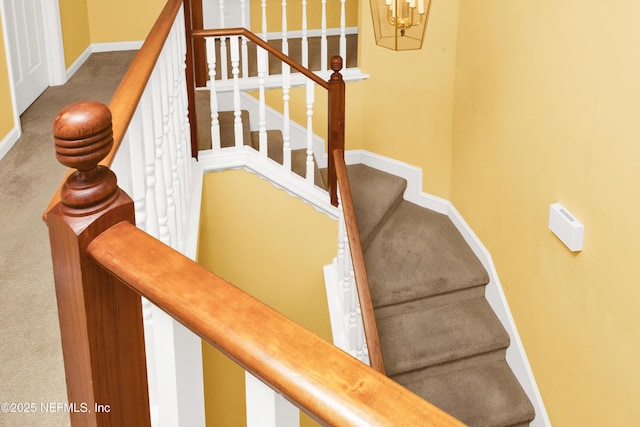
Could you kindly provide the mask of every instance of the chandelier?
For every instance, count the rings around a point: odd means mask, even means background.
[[[413,50],[421,48],[426,28],[431,4],[431,0],[370,0],[371,9],[376,39],[376,44],[394,50]]]

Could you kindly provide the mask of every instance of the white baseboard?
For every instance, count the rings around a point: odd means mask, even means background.
[[[134,50],[138,50],[143,46],[143,41],[130,41],[128,42],[99,43],[92,44],[91,47],[93,53],[108,52],[123,51]]]
[[[0,142],[0,159],[2,159],[16,143],[19,139],[21,135],[21,129],[19,126],[15,126]]]
[[[72,77],[87,60],[90,56],[92,52],[92,48],[90,44],[82,53],[66,71],[66,77],[67,81]]]
[[[404,199],[418,205],[448,216],[485,268],[491,280],[486,288],[485,297],[510,336],[511,344],[507,350],[506,360],[535,408],[536,416],[530,425],[534,427],[551,426],[549,419],[521,340],[498,276],[495,266],[487,249],[450,201],[422,192],[422,172],[420,168],[364,150],[352,150],[345,153],[346,164],[355,164],[360,163],[403,178],[407,181],[407,187],[404,194]]]

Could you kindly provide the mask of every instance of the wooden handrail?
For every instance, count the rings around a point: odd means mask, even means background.
[[[87,252],[97,263],[132,289],[152,302],[244,368],[279,392],[320,423],[332,426],[462,426],[459,421],[319,337],[127,222],[121,222],[98,236],[88,247]]]
[[[220,37],[241,36],[245,37],[270,53],[280,60],[286,63],[296,70],[315,82],[317,84],[328,90],[329,86],[328,82],[324,80],[310,70],[277,49],[270,45],[265,41],[247,29],[239,28],[210,29],[202,30],[192,30],[192,38]]]
[[[159,16],[114,94],[109,105],[113,118],[113,146],[110,152],[100,164],[106,166],[111,166],[114,158],[120,146],[138,105],[166,41],[173,24],[184,0],[168,0]],[[43,217],[46,223],[47,212],[60,201],[60,190],[66,178],[74,171],[70,170],[54,195],[47,208]]]
[[[352,259],[357,291],[359,299],[371,367],[385,375],[385,371],[378,332],[364,260],[362,248],[356,219],[354,206],[343,153],[336,149],[333,154],[335,163],[343,210],[350,251]]]

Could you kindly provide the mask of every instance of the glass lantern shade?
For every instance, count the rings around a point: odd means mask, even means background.
[[[431,0],[370,0],[375,36],[377,45],[394,50],[412,50],[421,49],[427,25],[431,3]]]

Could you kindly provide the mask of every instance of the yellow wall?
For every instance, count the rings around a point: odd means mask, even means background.
[[[423,48],[415,51],[395,52],[375,45],[369,0],[360,0],[359,66],[362,71],[370,74],[371,78],[361,83],[347,85],[348,114],[346,125],[353,132],[347,140],[347,149],[361,148],[424,168],[423,184],[425,191],[446,198],[450,196],[452,155],[451,144],[458,5],[458,0],[433,2]]]
[[[637,364],[640,353],[640,264],[638,260],[640,253],[640,203],[638,197],[640,146],[640,57],[638,53],[640,4],[634,1],[600,2],[560,2],[549,0],[530,2],[461,0],[453,148],[453,202],[491,251],[554,426],[635,426],[640,418],[640,371]],[[585,226],[584,252],[573,254],[548,230],[548,208],[554,202],[562,202]]]
[[[59,0],[63,41],[64,46],[65,64],[66,68],[69,68],[91,44],[89,29],[89,23],[87,9],[87,0]]]
[[[337,251],[337,223],[312,207],[276,188],[256,175],[243,171],[227,171],[205,174],[198,262],[328,341],[331,337],[323,275],[323,267],[331,262]],[[232,426],[245,425],[244,390],[244,372],[206,343],[203,348],[205,382],[206,410],[208,426]],[[313,425],[310,419],[304,416],[302,425]]]
[[[3,34],[2,20],[0,20],[0,113],[0,141],[5,138],[10,131],[15,127],[14,114],[9,83],[8,66],[6,59],[5,44]]]
[[[167,0],[139,0],[135,1],[125,0],[86,0],[90,25],[91,43],[104,43],[137,41],[144,40],[165,4]]]

